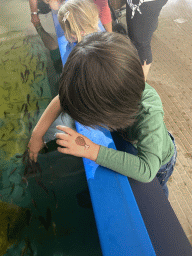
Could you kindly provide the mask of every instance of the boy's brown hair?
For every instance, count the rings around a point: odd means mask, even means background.
[[[70,115],[73,119],[86,126],[94,127],[99,126],[112,130],[123,129],[133,124],[140,109],[141,96],[145,86],[143,71],[136,51],[128,38],[117,33],[99,32],[87,36],[79,43],[75,47],[71,52],[64,67],[60,81],[59,95],[62,109]]]

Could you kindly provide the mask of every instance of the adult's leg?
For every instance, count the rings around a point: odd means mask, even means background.
[[[145,2],[140,6],[141,14],[136,10],[134,17],[131,20],[132,14],[132,10],[128,4],[126,4],[126,18],[128,31],[128,35],[131,40],[135,46],[138,52],[141,62],[146,80],[152,62],[152,58],[151,43],[152,36],[157,27],[158,22],[158,18],[161,10],[167,1],[168,0],[157,0],[155,1]],[[137,4],[138,2],[137,3],[133,0],[133,4]]]

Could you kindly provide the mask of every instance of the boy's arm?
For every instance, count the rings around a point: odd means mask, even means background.
[[[45,110],[37,124],[34,129],[32,133],[32,135],[34,135],[37,137],[43,137],[50,126],[60,114],[62,111],[60,104],[59,95],[57,95],[50,103],[46,109]]]
[[[165,128],[163,122],[163,117],[162,113],[157,113],[153,117],[143,121],[142,127],[138,129],[138,140],[137,147],[138,153],[137,155],[133,155],[129,153],[108,148],[101,146],[99,152],[96,163],[103,166],[136,180],[142,182],[149,182],[153,180],[156,175],[162,164],[163,150],[163,141],[166,139],[170,141],[167,133],[167,137],[168,138],[164,138]],[[170,153],[173,154],[172,150]]]
[[[44,144],[43,137],[50,126],[52,124],[62,111],[60,104],[59,96],[56,96],[51,102],[46,109],[35,127],[33,130],[28,146],[29,156],[31,160],[37,161],[37,157],[40,150],[43,148]]]
[[[65,147],[66,148],[58,148],[58,151],[62,153],[74,155],[74,156],[87,158],[94,161],[98,164],[112,170],[141,182],[149,182],[153,180],[162,164],[163,152],[163,141],[167,141],[168,143],[166,147],[170,152],[165,153],[169,154],[169,158],[173,155],[173,151],[171,145],[173,144],[170,139],[166,129],[163,122],[163,115],[160,111],[160,113],[156,113],[153,117],[143,121],[142,127],[138,128],[138,140],[137,147],[138,153],[137,155],[133,155],[129,153],[114,149],[101,146],[92,142],[91,140],[68,127],[61,126],[57,126],[57,129],[65,132],[65,134],[61,133],[57,133],[56,137],[58,145]]]

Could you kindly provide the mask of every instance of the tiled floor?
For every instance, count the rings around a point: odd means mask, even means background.
[[[178,152],[177,163],[173,174],[169,182],[170,202],[189,240],[192,244],[192,119],[191,121],[192,113],[192,36],[192,0],[168,0],[168,2],[162,11],[159,20],[159,26],[154,35],[152,43],[154,61],[148,77],[148,83],[156,89],[162,98],[165,112],[165,121],[168,129],[175,136]],[[1,23],[0,30],[0,34],[11,30],[22,29],[26,27],[25,20],[29,25],[30,21],[28,1],[17,0],[17,5],[14,6],[4,0],[2,0],[0,4],[3,14],[0,18]],[[29,34],[33,28],[29,26],[28,30]]]
[[[148,77],[148,83],[156,89],[160,95],[164,106],[165,116],[165,122],[169,131],[174,135],[177,144],[178,154],[176,166],[172,176],[168,184],[170,195],[169,200],[189,240],[192,245],[192,118],[192,46],[192,1],[178,0],[169,0],[162,11],[159,20],[159,26],[153,37],[152,45],[154,61]]]

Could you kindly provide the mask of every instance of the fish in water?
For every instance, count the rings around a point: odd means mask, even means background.
[[[34,79],[35,81],[36,75],[35,70],[33,73]]]
[[[15,129],[14,125],[12,123],[12,130],[11,128],[10,133],[14,131]]]
[[[23,72],[20,72],[22,80],[22,83],[26,83],[28,81],[29,73],[30,73],[28,69],[26,69],[24,75]]]
[[[41,55],[42,54],[38,53],[37,56],[40,62]]]
[[[30,94],[27,94],[27,102],[30,106],[29,99],[30,101]]]
[[[12,49],[18,49],[20,47],[15,47],[16,42],[11,48]]]
[[[54,197],[56,204],[56,210],[58,207],[58,201],[56,197],[56,195],[53,189],[51,189],[54,196]]]
[[[22,82],[23,84],[24,82],[24,77],[23,72],[19,73],[21,74]]]
[[[24,115],[24,117],[27,113],[28,115],[28,108],[27,104],[25,104]]]
[[[29,250],[31,251],[32,255],[34,255],[34,253],[31,246],[31,242],[30,242],[29,238],[25,238],[25,240]]]
[[[41,87],[40,86],[41,96],[42,98],[43,92],[43,88]]]
[[[2,148],[6,146],[8,144],[4,144],[0,146],[0,148]]]
[[[9,177],[16,171],[17,167],[12,171],[11,172],[9,175]]]
[[[42,74],[36,74],[36,78],[40,76],[41,78]]]
[[[13,184],[11,189],[10,196],[13,192],[15,187],[15,184]]]
[[[41,65],[42,63],[41,70],[42,72],[44,68],[44,62],[42,60]]]
[[[21,111],[25,108],[23,107],[27,104],[24,103],[21,108]]]
[[[51,226],[52,216],[50,208],[47,208],[46,216],[47,226],[49,228]]]
[[[38,116],[40,112],[40,110],[39,105],[37,100],[36,105],[37,110],[36,113],[37,117]]]
[[[44,226],[47,231],[48,231],[48,230],[51,225],[52,217],[51,211],[48,207],[47,209],[46,216],[46,221],[44,217],[40,216],[39,215],[39,220],[43,226]]]
[[[53,232],[56,237],[56,233],[57,231],[55,222],[52,222]]]
[[[4,64],[6,62],[10,60],[8,59],[3,61],[2,59],[1,59]]]
[[[36,112],[36,116],[38,117],[40,113],[40,111],[38,109]]]
[[[21,256],[22,256],[26,255],[28,248],[27,243],[24,248],[22,250]]]
[[[22,180],[26,183],[26,187],[28,187],[28,182],[26,178],[24,177],[22,177]]]
[[[18,158],[22,158],[22,155],[17,155],[14,157]]]
[[[36,179],[37,184],[45,191],[47,195],[49,195],[49,191],[46,187],[42,182],[42,181]]]
[[[28,125],[29,133],[31,131],[32,127],[32,122],[29,122],[29,127]]]
[[[32,202],[36,210],[37,209],[38,210],[37,204],[36,201],[35,202],[32,198]]]
[[[42,170],[40,164],[37,162],[35,162],[35,167],[36,165],[37,169],[41,175],[42,178]]]
[[[14,47],[16,43],[14,43],[14,45],[10,48],[12,49],[16,49]]]
[[[40,216],[38,217],[40,218],[38,218],[41,223],[45,228],[48,232],[47,226],[47,223],[44,217]]]
[[[28,155],[28,150],[28,149],[24,151],[26,152],[24,152],[22,157],[24,158],[22,160],[23,164],[24,164],[26,160],[29,156]]]
[[[25,78],[29,76],[30,72],[27,68],[25,71]]]
[[[26,164],[24,171],[24,175],[25,177],[28,173],[29,175],[29,170],[27,165]]]
[[[30,243],[29,238],[25,238],[25,245],[23,249],[22,250],[21,256],[28,255],[29,255],[28,252],[28,248],[30,251],[30,255],[34,255],[34,253],[31,246],[31,241]]]
[[[8,113],[9,114],[11,113],[9,112],[4,111],[4,116],[6,119]]]
[[[33,58],[34,58],[34,54],[32,54],[30,60],[29,59],[29,63],[30,65]]]
[[[37,163],[30,159],[29,156],[28,150],[26,150],[23,155],[23,157],[22,161],[25,166],[24,175],[25,176],[27,176],[28,178],[29,174],[33,175],[38,173],[38,171],[41,175],[42,178],[42,171],[40,166],[39,163]]]

